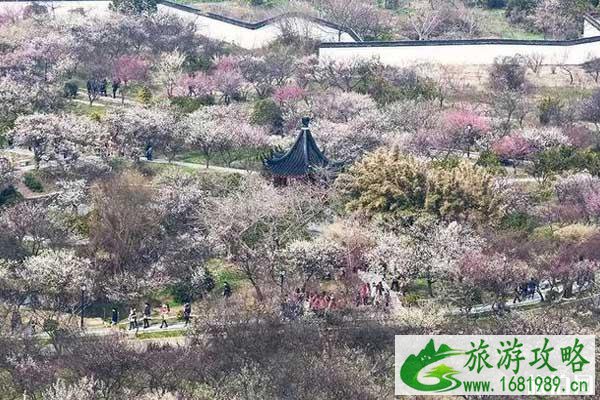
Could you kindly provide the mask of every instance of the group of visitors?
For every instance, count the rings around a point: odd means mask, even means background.
[[[91,79],[87,81],[86,86],[87,92],[89,96],[94,96],[99,95],[105,97],[107,96],[108,79],[104,78],[102,79]],[[120,86],[120,82],[117,80],[112,80],[111,85],[112,93],[112,97],[115,98],[118,90]]]
[[[373,305],[378,307],[383,306],[386,308],[390,307],[391,297],[390,290],[384,286],[383,281],[379,281],[378,283],[374,282],[370,283],[365,281],[359,288],[356,298],[356,306],[362,306]]]
[[[150,328],[152,317],[152,307],[150,303],[146,302],[141,314],[143,330],[144,329]],[[163,303],[160,308],[159,313],[161,320],[160,329],[169,327],[167,320],[169,318],[171,311],[170,307],[167,303]],[[128,317],[129,330],[139,330],[138,313],[135,307],[131,307]],[[187,301],[182,307],[181,316],[184,322],[184,326],[188,326],[192,317],[192,309],[191,302]],[[230,298],[232,294],[232,287],[226,280],[223,284],[223,297],[226,299]],[[112,310],[111,321],[111,325],[114,326],[118,325],[119,321],[119,313],[117,308],[113,307]]]
[[[534,299],[535,294],[539,287],[539,283],[536,279],[532,278],[529,281],[521,283],[515,290],[515,296],[513,300],[513,304],[523,301],[523,300]]]
[[[146,302],[141,315],[143,326],[142,324],[143,329],[150,328],[152,317],[152,308],[150,303]],[[161,319],[160,329],[165,328],[169,326],[167,321],[170,315],[171,311],[170,307],[167,303],[163,303],[159,310],[160,319]],[[128,317],[129,326],[128,330],[139,330],[138,313],[135,307],[131,307]],[[187,326],[191,317],[191,307],[190,303],[185,303],[183,307],[182,313],[185,324]],[[119,313],[118,309],[113,307],[112,309],[111,322],[111,326],[117,326],[119,322]]]
[[[343,301],[335,297],[334,293],[329,293],[325,291],[317,292],[308,292],[304,289],[296,288],[294,292],[283,302],[282,307],[284,316],[289,319],[294,319],[309,312],[322,317],[326,312],[343,307]]]

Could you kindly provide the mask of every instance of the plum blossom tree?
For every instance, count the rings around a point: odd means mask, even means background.
[[[230,56],[226,56],[215,59],[215,68],[212,75],[212,80],[215,88],[221,95],[224,104],[229,105],[232,99],[234,99],[242,97],[243,90],[247,83],[240,70],[240,63],[238,59]]]
[[[370,268],[379,273],[396,277],[404,287],[413,280],[421,277],[427,281],[429,293],[433,296],[433,284],[439,281],[448,281],[458,266],[465,252],[476,251],[482,248],[484,240],[468,227],[455,222],[448,224],[438,224],[424,219],[419,221],[411,227],[401,229],[398,234],[384,233],[377,241],[377,245],[369,254]]]
[[[530,272],[526,264],[521,261],[508,259],[505,255],[499,254],[485,254],[478,251],[474,251],[465,254],[459,266],[459,270],[463,279],[471,282],[482,289],[491,293],[494,297],[494,302],[493,304],[495,309],[502,309],[507,296],[514,291],[517,286],[528,279]]]
[[[14,169],[12,164],[9,159],[4,157],[0,157],[0,193],[12,185],[14,181]]]
[[[376,149],[386,142],[386,137],[381,132],[377,123],[372,124],[373,118],[381,117],[381,113],[376,112],[353,119],[348,123],[334,123],[327,120],[322,120],[314,125],[312,132],[322,149],[328,157],[345,164],[350,164],[361,157],[368,152]]]
[[[567,207],[583,216],[593,220],[599,217],[598,201],[600,198],[600,179],[587,173],[576,173],[576,174],[559,177],[556,182],[554,187],[558,202],[562,206]]]
[[[291,129],[297,125],[297,122],[302,118],[302,109],[304,111],[307,107],[307,93],[305,89],[296,85],[286,85],[275,89],[272,98],[278,105],[281,111],[283,119],[286,121],[286,128]]]
[[[187,75],[180,78],[175,89],[175,93],[185,96],[204,97],[212,96],[216,88],[213,77],[204,72],[198,72],[193,75]]]
[[[64,381],[59,379],[48,389],[43,394],[45,400],[94,400],[97,395],[99,383],[92,379],[84,377],[74,384],[68,384]]]
[[[380,233],[377,237],[375,247],[367,253],[368,266],[369,270],[378,274],[386,278],[392,277],[397,279],[400,287],[400,291],[404,293],[407,287],[412,281],[418,277],[418,270],[414,269],[415,264],[406,262],[412,253],[409,247],[409,239],[405,236],[400,236],[389,233]]]
[[[13,206],[3,209],[0,215],[0,225],[4,233],[4,237],[10,239],[15,250],[10,252],[20,258],[20,254],[31,255],[37,255],[46,247],[54,247],[64,245],[67,237],[68,233],[57,216],[50,208],[40,204],[28,202],[20,202]]]
[[[319,238],[311,241],[296,241],[289,243],[287,247],[282,251],[280,256],[284,264],[293,275],[300,277],[301,283],[304,289],[313,278],[319,279],[324,277],[328,274],[333,274],[336,268],[343,266],[344,258],[344,253],[342,248],[336,243],[323,238]]]
[[[264,299],[264,282],[276,275],[277,256],[278,251],[289,243],[304,238],[310,224],[317,221],[322,212],[322,203],[327,197],[326,192],[316,187],[299,187],[291,186],[281,190],[257,178],[249,177],[242,183],[240,188],[225,196],[210,199],[200,216],[209,228],[209,238],[218,252],[226,256],[234,265],[250,282],[254,288],[259,302]]]
[[[76,216],[79,207],[86,204],[88,197],[88,192],[85,179],[80,179],[78,180],[73,180],[69,181],[65,180],[58,181],[57,185],[61,190],[55,199],[53,206],[57,208],[57,212],[70,212]]]
[[[0,132],[5,131],[13,127],[14,122],[18,116],[28,114],[35,112],[43,112],[52,111],[58,109],[61,103],[61,99],[57,95],[49,86],[42,83],[27,84],[8,77],[0,77]]]
[[[125,156],[137,161],[144,146],[151,145],[169,154],[170,146],[178,147],[182,127],[178,122],[177,117],[170,111],[160,108],[127,107],[113,110],[107,113],[102,122],[106,129],[100,139],[102,152],[104,157],[117,156]]]
[[[336,122],[346,123],[351,119],[362,114],[376,109],[376,102],[368,95],[351,92],[345,92],[329,91],[313,100],[312,111],[313,115],[320,119],[327,119]]]
[[[338,0],[312,0],[313,3],[322,14],[327,18],[343,26],[349,27],[355,30],[361,36],[367,38],[376,38],[386,32],[390,29],[389,22],[385,17],[385,15],[378,7],[376,1],[366,1],[352,0],[348,1]]]
[[[520,136],[527,140],[535,151],[542,151],[551,147],[564,146],[569,146],[571,143],[568,136],[563,133],[562,129],[555,127],[548,127],[544,128],[534,128],[524,129],[520,132]]]
[[[562,285],[562,294],[565,298],[569,298],[573,296],[573,292],[574,284],[577,283],[581,286],[593,280],[595,275],[599,268],[598,262],[594,260],[590,260],[582,257],[578,260],[573,258],[570,249],[564,249],[565,245],[563,244],[563,249],[554,258],[550,260],[549,267],[545,272],[552,285],[555,289],[560,290],[558,285]]]
[[[541,0],[535,9],[533,20],[536,27],[544,32],[544,34],[547,38],[556,39],[572,38],[577,37],[579,28],[577,18],[580,13],[585,11],[575,2],[567,0]]]
[[[3,56],[0,62],[0,67],[4,73],[22,81],[31,83],[36,81],[47,82],[56,82],[68,72],[74,70],[75,62],[70,51],[72,46],[71,37],[62,32],[48,31],[42,35],[34,34],[24,40],[21,40],[16,49]]]
[[[374,231],[369,223],[359,218],[346,218],[328,226],[325,231],[323,236],[327,239],[336,243],[344,250],[344,266],[354,271],[360,269],[364,269],[368,266],[367,259],[367,254],[375,245],[375,235]]]
[[[462,149],[466,150],[467,158],[470,154],[471,148],[491,130],[489,121],[475,113],[467,110],[457,110],[446,113],[443,117],[441,129],[448,131],[449,148]]]
[[[168,272],[160,261],[170,243],[171,236],[163,229],[164,211],[157,202],[156,193],[148,187],[145,179],[135,173],[125,173],[99,182],[91,189],[92,211],[89,226],[89,243],[87,250],[93,254],[102,254],[102,257],[96,258],[95,263],[100,275],[103,290],[113,298],[124,300],[134,298],[169,282]]]
[[[76,256],[73,251],[63,250],[52,251],[44,250],[39,255],[30,257],[24,260],[22,268],[18,271],[21,279],[30,295],[36,298],[40,307],[45,311],[50,310],[55,312],[54,318],[59,320],[61,312],[77,310],[80,300],[80,287],[84,284],[91,289],[93,284],[93,271],[90,260]]]
[[[11,133],[15,145],[29,148],[33,151],[37,169],[41,163],[55,163],[64,168],[73,163],[80,155],[91,147],[95,141],[96,127],[92,121],[84,117],[80,117],[69,114],[35,114],[19,117],[15,122],[15,126]]]
[[[593,123],[596,129],[598,135],[600,132],[600,90],[596,90],[591,96],[587,98],[582,100],[579,106],[579,112],[580,116],[583,120],[588,122]]]
[[[220,153],[226,160],[229,165],[238,158],[240,149],[260,148],[265,146],[267,137],[265,132],[262,128],[254,126],[236,119],[237,109],[230,109],[224,106],[203,107],[189,115],[184,123],[189,132],[186,142],[190,147],[201,152],[204,157],[208,168],[211,160],[216,153]]]
[[[519,161],[524,159],[528,156],[533,153],[533,149],[530,143],[519,134],[511,134],[503,137],[492,145],[493,150],[500,158],[511,159],[515,161]]]
[[[296,55],[288,50],[281,50],[267,53],[264,57],[258,57],[250,55],[246,56],[239,60],[238,67],[243,78],[253,86],[257,94],[260,98],[264,98],[268,96],[275,87],[285,85],[294,74],[298,66],[296,59]]]
[[[125,92],[126,92],[130,83],[144,81],[147,77],[149,70],[149,65],[144,59],[138,56],[127,55],[123,55],[115,60],[112,71],[113,80],[119,82],[122,103],[124,103]]]
[[[389,124],[397,131],[415,133],[422,130],[431,130],[438,125],[439,116],[439,107],[432,101],[405,100],[399,101],[389,104],[384,108],[382,118],[384,116],[389,120]]]
[[[185,123],[189,131],[189,135],[186,141],[189,147],[201,152],[205,159],[207,169],[210,165],[210,161],[214,154],[218,152],[226,146],[228,142],[226,138],[221,135],[217,118],[209,111],[205,108],[201,108],[188,116]]]
[[[165,88],[167,97],[171,98],[182,73],[183,66],[186,58],[185,55],[177,51],[159,55],[159,62],[153,67],[151,75],[154,81],[160,86]]]

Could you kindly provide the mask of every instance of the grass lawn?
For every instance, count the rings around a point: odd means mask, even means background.
[[[190,167],[171,164],[146,163],[144,164],[144,168],[147,168],[153,171],[154,173],[158,174],[169,171],[181,171],[192,174],[196,174],[199,169]]]
[[[181,337],[185,335],[185,330],[164,330],[166,331],[144,332],[138,333],[135,337],[139,340],[164,339],[167,338]]]
[[[96,116],[103,117],[106,113],[106,107],[95,104],[91,106],[80,102],[71,101],[67,101],[66,110],[74,114],[81,116],[87,116],[89,117]],[[77,95],[79,100],[83,100],[87,102],[87,97],[81,95]]]
[[[227,281],[234,289],[243,285],[246,283],[246,277],[239,271],[232,266],[227,264],[221,260],[214,259],[207,262],[207,267],[211,272],[215,280],[216,290],[221,290],[225,281]]]
[[[527,30],[521,27],[510,24],[505,16],[505,12],[502,8],[497,10],[484,10],[484,18],[480,25],[483,31],[481,36],[485,38],[502,38],[509,39],[532,40],[543,40],[544,38],[541,33],[527,31]]]
[[[254,170],[258,170],[263,166],[260,160],[263,154],[265,154],[266,150],[257,150],[245,149],[229,153],[215,153],[210,160],[210,165],[225,167],[249,169]],[[190,151],[180,155],[175,160],[183,162],[206,165],[206,157],[198,151]],[[236,160],[230,163],[227,161],[234,157]]]
[[[430,297],[428,292],[427,281],[424,279],[415,279],[407,288],[407,295],[411,295],[410,294],[418,296],[421,299],[425,299]],[[435,286],[434,289],[435,292]]]
[[[547,97],[547,96],[561,99],[565,103],[572,100],[579,100],[582,98],[588,97],[592,95],[595,89],[591,88],[587,88],[572,86],[562,86],[558,87],[541,87],[539,90],[539,96],[542,97]]]

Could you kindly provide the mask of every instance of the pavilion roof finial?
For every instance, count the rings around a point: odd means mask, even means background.
[[[311,121],[310,117],[306,116],[302,118],[302,128],[309,128],[310,121]]]

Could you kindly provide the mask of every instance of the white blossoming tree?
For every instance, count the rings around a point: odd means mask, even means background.
[[[377,245],[370,255],[370,267],[376,272],[394,276],[399,280],[401,288],[420,276],[427,282],[429,294],[433,297],[433,284],[441,280],[448,280],[451,276],[465,252],[478,250],[485,242],[469,228],[454,222],[447,225],[426,220],[416,222],[412,227],[402,229],[400,234],[387,233],[382,235]]]
[[[323,238],[319,238],[311,241],[295,241],[289,244],[281,253],[281,259],[291,274],[300,278],[302,283],[302,287],[306,287],[312,278],[320,278],[333,273],[335,269],[344,266],[344,249],[335,242]]]
[[[31,306],[45,319],[61,320],[65,314],[79,311],[80,298],[82,285],[86,285],[87,289],[92,289],[94,283],[92,266],[90,260],[79,257],[71,250],[45,250],[36,256],[28,257],[23,263],[22,268],[18,270],[20,279],[31,298]]]
[[[15,145],[32,149],[37,168],[43,163],[47,165],[56,164],[60,166],[67,167],[80,157],[83,152],[90,151],[95,139],[96,125],[89,119],[68,114],[61,115],[55,114],[33,114],[17,118],[12,134]]]

